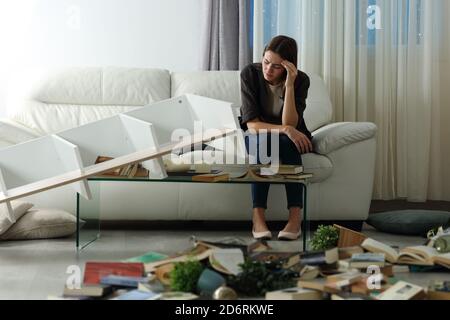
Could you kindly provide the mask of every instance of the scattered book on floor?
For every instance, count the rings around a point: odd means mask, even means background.
[[[322,251],[314,251],[304,252],[300,253],[300,263],[303,265],[308,265],[312,266],[319,265],[328,265],[336,263],[339,259],[339,257],[338,248],[333,248],[333,249]]]
[[[331,300],[375,300],[374,298],[369,295],[362,294],[358,293],[344,292],[339,292],[341,293],[336,293],[331,295]]]
[[[419,265],[430,266],[435,265],[439,265],[450,269],[450,253],[440,254],[436,249],[432,247],[422,246],[416,246],[414,247],[408,247],[401,250],[397,262],[401,264]]]
[[[195,245],[199,244],[212,249],[219,248],[237,248],[241,249],[245,256],[247,256],[251,253],[256,252],[261,252],[266,251],[272,249],[267,243],[267,241],[262,240],[252,241],[250,242],[242,240],[243,239],[233,237],[221,239],[217,241],[209,241],[201,239],[197,239],[193,236],[193,242]]]
[[[192,176],[192,181],[197,182],[211,182],[228,181],[230,180],[230,176],[229,173],[221,172],[220,173],[210,174],[204,174],[196,175]]]
[[[332,275],[339,274],[354,270],[350,268],[349,263],[349,259],[344,259],[346,260],[340,260],[335,263],[327,265],[320,265],[320,272],[321,276],[326,277]]]
[[[153,273],[158,281],[167,286],[171,286],[171,279],[170,275],[171,273],[175,268],[175,263],[165,263],[167,264],[160,265],[156,267],[153,271]]]
[[[357,254],[353,254],[349,262],[349,267],[351,268],[362,269],[366,269],[371,266],[385,267],[385,254],[383,253],[359,253]]]
[[[342,290],[345,287],[347,287],[361,280],[366,277],[367,277],[367,275],[358,271],[351,271],[343,273],[329,276],[326,279],[326,285],[332,287],[336,289]]]
[[[159,267],[168,264],[178,262],[184,262],[190,260],[196,260],[200,261],[209,258],[213,250],[210,246],[203,245],[200,243],[196,243],[194,248],[178,254],[169,257],[161,260],[144,264],[145,272],[151,272],[155,271]]]
[[[315,266],[304,266],[300,271],[299,275],[299,279],[304,281],[316,279],[320,274],[320,270],[319,267]]]
[[[433,280],[429,285],[427,291],[427,299],[430,300],[450,300],[450,281],[441,281]]]
[[[362,233],[344,227],[336,224],[332,225],[337,229],[338,229],[339,233],[338,248],[342,248],[360,246],[365,239],[367,239],[367,236]]]
[[[63,297],[82,297],[101,298],[112,293],[112,287],[108,285],[104,285],[100,284],[93,285],[85,284],[86,285],[81,285],[80,288],[70,288],[66,286],[64,289],[63,293]]]
[[[302,173],[304,169],[303,166],[299,165],[285,165],[281,164],[277,166],[261,167],[259,173],[259,174],[263,176],[284,175],[296,175]]]
[[[371,238],[368,238],[362,242],[361,247],[370,252],[379,253],[384,253],[386,261],[390,262],[391,263],[396,263],[399,255],[397,251],[393,248],[383,243],[378,241]]]
[[[254,261],[262,262],[266,263],[280,266],[282,268],[287,269],[292,267],[300,262],[300,256],[299,252],[273,252],[267,251],[265,252],[257,252],[250,255],[249,258]]]
[[[133,257],[128,259],[124,260],[124,262],[135,262],[148,263],[157,261],[168,258],[168,256],[167,255],[151,251],[153,252],[148,252],[140,256]]]
[[[101,284],[106,285],[121,287],[138,288],[138,284],[141,283],[148,283],[150,278],[146,277],[122,276],[118,275],[117,275],[108,275],[104,277],[101,277],[100,282]]]
[[[149,292],[153,292],[160,293],[164,292],[166,289],[163,283],[157,279],[155,279],[147,283],[142,283],[141,281],[138,285],[137,289],[141,291]]]
[[[142,277],[144,274],[144,265],[141,263],[131,263],[109,262],[86,262],[84,274],[84,284],[99,284],[101,278],[110,275],[133,276],[138,277]]]
[[[327,283],[326,278],[316,278],[318,279],[310,280],[301,280],[303,279],[298,280],[297,285],[298,287],[306,289],[316,290],[322,292],[331,293],[335,293],[340,292],[340,289],[337,289],[331,286],[327,286]]]
[[[389,278],[390,277],[394,277],[395,275],[394,271],[394,267],[395,265],[385,262],[385,265],[382,267],[380,267],[380,271],[384,276]]]
[[[383,274],[381,274],[377,275],[377,279],[375,279],[379,281],[379,286],[375,285],[372,281],[373,279],[368,277],[370,276],[367,273],[366,277],[364,277],[360,280],[354,283],[350,286],[350,291],[353,293],[366,295],[366,296],[379,294],[385,291],[391,287],[391,285],[387,283],[386,282]],[[372,277],[374,276],[373,274]]]
[[[136,289],[136,290],[129,291],[114,298],[111,300],[156,300],[160,298],[161,294],[153,292],[141,291]]]
[[[159,300],[196,300],[200,297],[199,296],[192,293],[182,292],[177,291],[174,291],[170,292],[163,292],[158,299]]]
[[[225,274],[232,275],[238,275],[241,271],[240,265],[245,262],[243,253],[241,249],[237,248],[229,248],[225,249],[219,248],[214,249],[209,257],[209,261],[212,267],[216,270]]]
[[[423,287],[418,286],[414,284],[403,281],[399,281],[388,289],[377,296],[377,300],[416,300],[425,299],[426,295]]]
[[[265,296],[265,300],[322,300],[322,292],[315,290],[300,288],[297,287],[293,288],[289,288],[275,291],[267,292]]]
[[[407,273],[411,272],[410,271],[410,266],[404,265],[399,265],[391,264],[386,262],[384,267],[381,267],[380,270],[383,275],[387,277],[393,277],[398,274]]]
[[[401,249],[399,252],[385,244],[370,238],[368,238],[363,242],[361,246],[368,251],[378,253],[384,253],[388,262],[393,263],[424,266],[432,266],[436,264],[450,269],[450,253],[440,254],[435,248],[426,246],[412,246]]]
[[[339,256],[339,260],[343,260],[351,258],[353,254],[362,253],[364,253],[364,249],[361,246],[357,245],[359,246],[345,247],[341,247],[343,248],[338,247]]]
[[[392,265],[392,273],[393,271],[394,275],[400,273],[409,273],[410,271],[410,266],[404,265]]]

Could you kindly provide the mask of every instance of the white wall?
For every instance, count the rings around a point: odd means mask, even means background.
[[[110,65],[119,66],[164,68],[175,71],[199,70],[201,19],[201,0],[1,0],[0,5],[0,116],[5,115],[5,105],[8,92],[8,79],[18,70],[26,68],[64,66],[101,66]]]

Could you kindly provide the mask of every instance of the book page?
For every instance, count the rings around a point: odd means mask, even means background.
[[[373,239],[369,238],[365,240],[364,240],[361,246],[365,249],[371,252],[378,253],[384,253],[388,262],[394,263],[398,260],[399,255],[396,250],[389,246],[383,243]]]
[[[237,276],[241,271],[240,264],[244,264],[244,256],[242,250],[238,249],[213,249],[212,255],[216,261],[218,263],[222,266],[232,274]]]
[[[426,246],[415,246],[413,247],[407,247],[401,250],[400,253],[408,252],[417,254],[418,255],[424,258],[423,259],[423,260],[432,262],[432,258],[435,256],[439,255],[438,251],[435,248]]]
[[[397,262],[400,263],[404,264],[413,265],[430,266],[434,264],[433,262],[427,259],[422,255],[417,254],[412,252],[402,252],[399,257]]]
[[[434,259],[433,259],[436,264],[439,264],[446,267],[450,269],[450,253],[446,253],[444,254],[439,254],[439,255],[434,257]]]

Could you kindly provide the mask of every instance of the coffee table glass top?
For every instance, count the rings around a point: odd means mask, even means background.
[[[134,178],[126,178],[111,176],[90,177],[88,181],[92,196],[92,200],[88,200],[77,194],[77,234],[76,243],[77,249],[82,249],[99,238],[100,234],[100,224],[101,226],[100,213],[101,186],[103,182],[124,183],[200,183],[204,184],[208,183],[219,184],[248,184],[266,182],[273,184],[277,184],[296,183],[302,185],[304,199],[303,218],[303,251],[307,250],[307,243],[310,237],[310,230],[306,207],[307,187],[308,179],[300,179],[298,180],[286,179],[262,181],[235,179],[236,176],[242,176],[242,170],[227,170],[227,173],[230,173],[230,180],[213,182],[204,182],[192,181],[192,177],[201,173],[170,173],[168,177],[164,179]]]

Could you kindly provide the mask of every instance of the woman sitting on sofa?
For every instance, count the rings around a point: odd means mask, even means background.
[[[245,139],[247,152],[256,151],[258,155],[253,155],[260,164],[260,148],[265,151],[273,164],[275,162],[290,165],[302,165],[301,155],[312,151],[312,137],[305,124],[303,114],[306,107],[305,102],[310,84],[309,77],[304,73],[297,70],[297,57],[298,53],[297,44],[294,39],[284,36],[277,36],[271,40],[264,50],[262,63],[256,63],[246,66],[241,73],[241,90],[242,96],[241,119],[241,125],[244,130],[248,130]],[[301,211],[303,207],[303,199],[302,188],[298,183],[285,184],[289,214],[289,218],[286,226],[278,235],[278,240],[295,240],[299,238],[301,233]],[[270,183],[254,183],[252,187],[253,213],[253,238],[258,239],[271,239],[272,235],[266,224],[265,217],[269,187]],[[278,143],[279,149],[279,155],[275,154],[276,148],[272,147],[275,152],[271,152],[271,142],[275,138]]]

